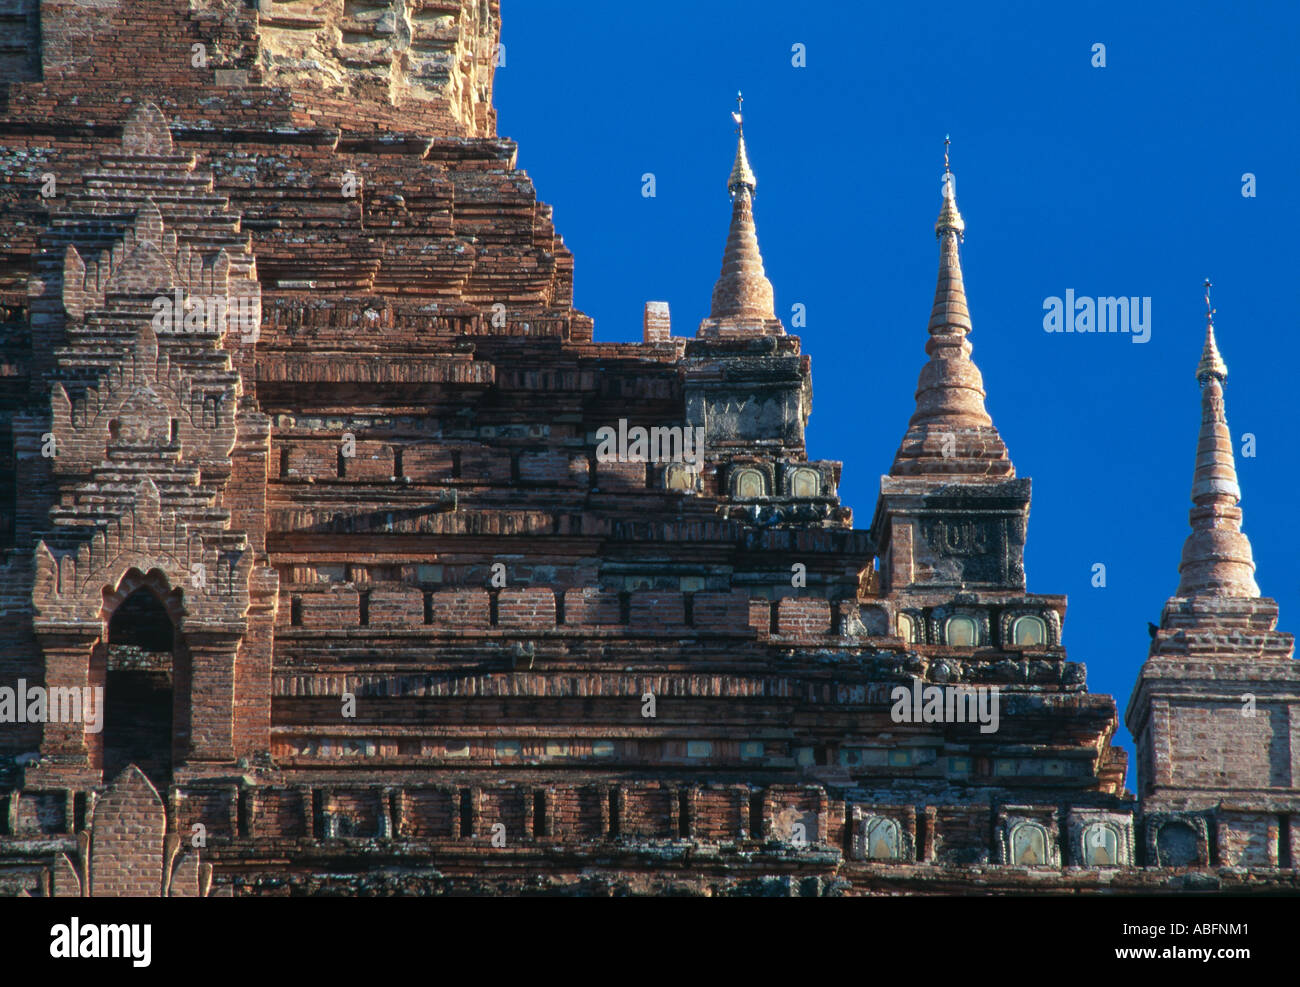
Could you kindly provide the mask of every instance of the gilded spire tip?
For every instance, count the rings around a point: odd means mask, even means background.
[[[943,203],[935,228],[936,238],[942,239],[945,233],[953,232],[959,240],[964,239],[964,231],[965,225],[957,206],[955,192],[955,177],[950,168],[950,136],[945,135],[944,172],[942,181]]]
[[[1196,370],[1196,378],[1201,385],[1205,385],[1211,378],[1224,382],[1229,371],[1219,353],[1215,337],[1213,319],[1216,311],[1212,306],[1210,295],[1211,282],[1208,278],[1204,281],[1206,312],[1206,336],[1201,359]]]
[[[737,126],[737,149],[735,161],[728,180],[728,188],[733,197],[743,188],[748,188],[751,197],[756,189],[757,181],[748,160],[743,131],[743,95],[739,90],[736,98],[737,110],[732,112],[732,116]]]

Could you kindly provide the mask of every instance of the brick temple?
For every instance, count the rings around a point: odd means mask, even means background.
[[[491,94],[500,30],[499,0],[2,0],[0,33],[0,894],[41,896],[371,894],[912,894],[1297,890],[1300,847],[1300,678],[1274,603],[1256,586],[1224,411],[1225,366],[1208,316],[1189,539],[1125,714],[1138,748],[1138,793],[1127,792],[1115,699],[1087,691],[1086,669],[1061,647],[1066,597],[1028,591],[1023,560],[1031,492],[986,410],[959,257],[966,226],[947,180],[936,224],[938,279],[927,328],[916,298],[916,407],[894,409],[901,441],[866,529],[837,498],[842,463],[807,459],[811,358],[777,316],[754,221],[755,174],[741,133],[727,184],[733,211],[700,222],[722,251],[721,272],[700,324],[675,332],[666,304],[647,302],[641,343],[601,343],[573,301],[574,260],[496,123]]]

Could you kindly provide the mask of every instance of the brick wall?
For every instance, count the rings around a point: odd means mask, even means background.
[[[264,787],[257,791],[254,798],[253,830],[259,838],[301,838],[309,834],[310,805],[305,805],[304,793],[295,788]]]
[[[587,476],[587,462],[585,457],[574,458],[564,451],[547,451],[545,452],[520,452],[519,457],[519,478],[521,483],[530,485],[575,487],[585,485]]]
[[[620,830],[622,835],[652,838],[674,838],[679,836],[679,797],[676,788],[665,785],[648,785],[644,786],[626,786],[622,792],[623,808]]]
[[[207,836],[231,837],[237,834],[237,807],[236,794],[233,788],[220,790],[198,789],[184,789],[184,797],[177,799],[177,832],[187,841],[193,833],[193,825],[198,824],[205,826]]]
[[[508,845],[531,837],[534,805],[531,790],[518,788],[485,788],[479,792],[477,836],[481,839],[490,840],[493,835],[493,825],[499,823],[505,825],[505,838]]]
[[[418,788],[404,790],[399,796],[401,826],[398,831],[401,836],[420,839],[452,838],[459,834],[460,797],[457,790],[449,788]]]
[[[432,593],[432,621],[435,626],[451,628],[486,628],[489,624],[490,597],[486,590],[478,589],[459,590],[436,592]]]
[[[322,441],[314,440],[291,440],[287,443],[277,443],[274,469],[279,471],[281,462],[285,463],[284,476],[290,478],[311,478],[318,479],[338,477],[338,457],[340,446],[337,440]]]
[[[378,588],[370,591],[369,604],[369,622],[371,626],[403,626],[412,627],[423,624],[425,611],[423,591],[414,588],[382,589]]]
[[[300,593],[302,619],[301,626],[309,628],[358,627],[360,620],[359,594],[357,590],[345,587],[338,587],[322,592]],[[283,615],[290,616],[291,606],[282,606]]]
[[[382,791],[373,789],[345,789],[329,791],[323,799],[323,810],[333,817],[336,834],[340,836],[361,837],[375,837],[380,835],[380,824]]]
[[[975,863],[992,859],[991,853],[992,811],[986,807],[976,806],[939,806],[935,815],[936,832],[934,840],[935,856],[940,863]]]
[[[646,489],[646,475],[647,465],[643,463],[596,462],[594,484],[601,492],[612,492],[642,490]]]
[[[510,453],[481,446],[464,448],[460,453],[461,470],[460,475],[462,480],[490,483],[505,483],[510,481],[512,473],[512,458]]]
[[[547,805],[550,833],[556,840],[588,840],[600,838],[608,826],[608,796],[604,786],[587,786],[578,788],[562,788],[549,792]]]
[[[621,623],[620,599],[617,593],[590,587],[579,589],[569,589],[565,594],[566,624],[605,625],[615,625]]]
[[[132,767],[122,773],[106,795],[96,803],[93,818],[93,835],[90,856],[92,893],[97,897],[158,897],[162,889],[165,810],[157,791],[138,768]]]
[[[1232,867],[1277,867],[1279,860],[1280,819],[1277,815],[1224,811],[1216,814],[1217,855],[1220,865]]]
[[[821,789],[798,786],[778,786],[769,787],[763,794],[763,812],[764,836],[794,842],[801,835],[798,827],[802,827],[802,839],[808,844],[827,841],[827,803],[825,794]]]
[[[498,625],[504,628],[537,629],[552,629],[556,623],[555,593],[546,587],[529,587],[525,588],[505,588],[500,591],[498,599]]]
[[[358,440],[356,444],[354,456],[343,458],[344,476],[350,481],[365,482],[387,482],[394,476],[395,470],[394,450],[390,443]]]
[[[1290,788],[1291,759],[1290,733],[1286,709],[1259,704],[1253,717],[1242,716],[1242,705],[1213,706],[1206,704],[1177,703],[1171,706],[1169,722],[1172,734],[1168,741],[1169,749],[1162,755],[1169,759],[1170,786],[1215,789],[1256,789],[1274,787]]]
[[[693,608],[693,624],[696,629],[703,631],[742,633],[750,627],[749,595],[744,589],[727,593],[709,592],[699,592],[694,595]]]
[[[639,591],[631,594],[630,603],[630,623],[633,629],[657,629],[669,627],[679,627],[685,624],[684,596],[679,592]]]
[[[751,790],[746,786],[735,786],[722,789],[704,789],[693,792],[691,802],[693,835],[696,839],[721,842],[735,840],[750,829],[750,800]]]
[[[777,630],[781,636],[805,637],[824,636],[830,633],[830,604],[826,599],[804,598],[784,598],[778,602]]]
[[[403,447],[403,474],[415,482],[442,482],[453,478],[455,458],[453,450],[441,445],[420,444]]]

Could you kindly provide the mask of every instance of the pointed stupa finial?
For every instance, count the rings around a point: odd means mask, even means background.
[[[1211,306],[1210,291],[1213,283],[1207,278],[1204,282],[1206,311],[1206,328],[1205,341],[1201,359],[1196,370],[1196,379],[1203,384],[1210,378],[1216,378],[1221,382],[1225,381],[1228,371],[1226,365],[1220,356],[1215,338],[1213,319],[1216,310]]]
[[[1230,431],[1226,420],[1223,386],[1228,372],[1216,346],[1209,290],[1212,282],[1205,280],[1207,317],[1206,341],[1196,375],[1202,390],[1202,415],[1191,496],[1194,505],[1189,514],[1192,531],[1185,542],[1179,569],[1181,579],[1176,596],[1258,597],[1260,592],[1254,577],[1253,551],[1248,538],[1241,530],[1240,492]]]
[[[710,317],[702,323],[698,334],[704,336],[741,332],[783,335],[785,330],[775,315],[773,288],[765,273],[758,243],[752,203],[757,181],[749,163],[743,132],[743,96],[739,91],[736,98],[737,110],[731,113],[736,124],[737,146],[735,161],[728,180],[728,188],[733,201],[732,216],[720,274],[713,290]]]
[[[940,213],[935,225],[936,238],[941,239],[946,232],[954,232],[959,241],[964,238],[965,225],[957,206],[955,191],[955,178],[950,167],[950,137],[945,135],[944,174],[942,182],[943,200]]]
[[[953,474],[1003,479],[1014,477],[1014,467],[985,407],[982,376],[970,356],[972,348],[967,335],[972,331],[958,249],[965,226],[956,205],[955,178],[951,171],[949,153],[950,139],[945,138],[945,167],[942,186],[943,202],[935,230],[940,243],[939,269],[926,349],[930,358],[921,371],[916,393],[916,409],[890,471],[892,475]]]
[[[757,181],[748,160],[743,131],[743,95],[739,90],[736,99],[738,109],[731,114],[736,124],[737,146],[735,161],[728,180],[728,188],[733,197],[743,188],[747,188],[751,196],[755,192]]]

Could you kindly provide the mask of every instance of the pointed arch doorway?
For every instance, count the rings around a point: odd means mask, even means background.
[[[164,579],[144,577],[130,572],[106,602],[108,616],[105,637],[92,658],[91,683],[104,687],[102,729],[95,745],[104,782],[109,783],[129,765],[135,763],[161,792],[168,790],[174,767],[186,754],[189,731],[189,657],[177,624],[180,610],[179,591],[170,591]]]

